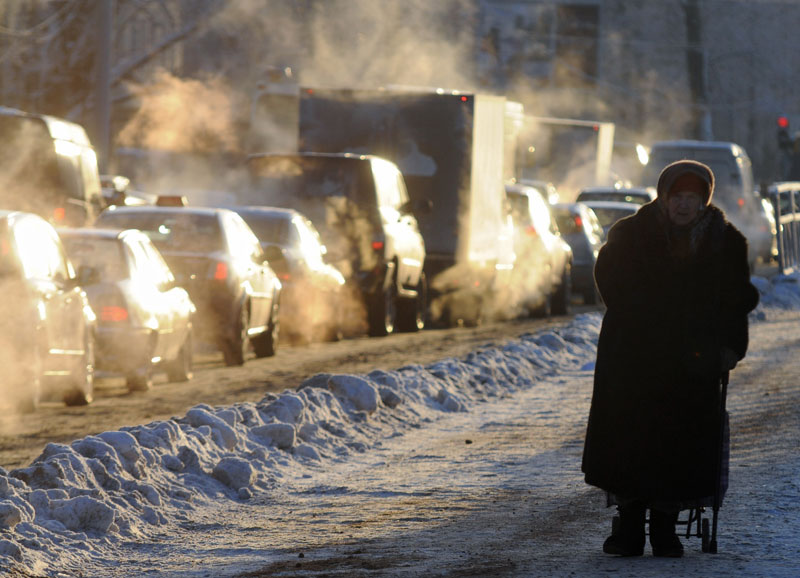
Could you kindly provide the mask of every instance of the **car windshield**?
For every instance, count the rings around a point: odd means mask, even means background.
[[[63,235],[62,239],[70,259],[76,269],[83,267],[90,267],[98,271],[100,282],[116,282],[129,277],[128,265],[120,243],[116,239],[86,238]]]
[[[207,213],[149,212],[123,211],[104,211],[96,221],[97,226],[140,230],[146,234],[160,251],[180,251],[206,253],[224,250],[225,245],[218,218],[215,214]]]

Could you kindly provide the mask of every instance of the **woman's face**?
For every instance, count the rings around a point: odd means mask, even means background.
[[[682,189],[670,193],[668,199],[668,214],[670,219],[673,224],[681,226],[691,224],[699,215],[704,203],[701,194],[697,191]]]
[[[688,225],[695,221],[699,215],[704,205],[708,186],[699,176],[691,173],[685,173],[678,177],[669,189],[667,201],[668,216],[672,223],[679,226]]]

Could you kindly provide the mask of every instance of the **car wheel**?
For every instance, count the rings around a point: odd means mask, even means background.
[[[193,345],[192,332],[190,330],[176,358],[166,363],[165,368],[168,380],[171,382],[185,382],[191,379],[193,375],[192,371],[193,363]]]
[[[552,313],[552,295],[550,294],[545,295],[543,300],[540,304],[529,309],[529,316],[535,318],[548,318]]]
[[[126,384],[130,392],[137,391],[147,391],[151,389],[153,385],[153,370],[152,365],[149,363],[126,375]]]
[[[397,330],[403,332],[415,332],[424,328],[427,305],[427,284],[425,275],[423,273],[416,288],[416,297],[412,299],[402,299],[398,301],[397,308]]]
[[[33,348],[34,350],[32,358],[29,362],[29,366],[24,369],[23,375],[18,385],[18,391],[21,391],[21,396],[15,401],[15,409],[17,413],[24,414],[34,413],[38,408],[41,396],[42,378],[42,357],[41,353],[37,348]]]
[[[279,306],[277,300],[274,299],[267,330],[259,336],[252,339],[252,343],[256,357],[260,358],[274,356],[276,352],[279,338],[280,325],[279,316]]]
[[[243,303],[240,309],[237,317],[234,337],[224,343],[222,348],[225,364],[231,366],[244,365],[246,354],[250,345],[250,341],[248,333],[249,325],[249,309],[246,303]]]
[[[397,294],[395,282],[393,278],[386,289],[373,296],[371,305],[368,310],[369,330],[369,336],[385,336],[394,332],[397,312],[396,308],[397,302]]]
[[[87,332],[86,340],[84,346],[84,353],[80,365],[76,374],[72,376],[71,381],[72,387],[64,396],[63,400],[67,406],[82,406],[90,404],[93,400],[94,376],[95,357],[94,340],[93,336]]]
[[[572,291],[571,290],[571,267],[568,265],[562,274],[561,282],[557,290],[553,296],[552,303],[552,313],[556,315],[566,315],[570,314],[571,308]]]

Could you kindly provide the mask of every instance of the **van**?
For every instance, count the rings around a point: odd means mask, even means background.
[[[344,276],[348,285],[359,295],[365,307],[369,334],[375,336],[387,335],[397,329],[401,331],[416,331],[423,328],[427,306],[427,284],[423,270],[426,255],[425,246],[405,185],[403,176],[395,164],[378,156],[343,153],[309,153],[273,154],[267,153],[248,156],[247,165],[250,180],[246,191],[240,197],[244,204],[277,206],[296,210],[309,217],[318,230],[327,250],[330,261]]]
[[[724,210],[728,219],[747,237],[749,248],[749,259],[752,269],[757,261],[770,251],[762,246],[771,244],[769,223],[765,221],[759,194],[755,191],[751,160],[743,148],[733,142],[715,141],[675,140],[656,142],[652,145],[648,162],[643,171],[642,185],[655,187],[662,169],[672,162],[684,159],[697,160],[709,166],[713,171],[715,178],[715,189],[712,202]]]
[[[0,153],[0,209],[34,212],[57,226],[82,226],[90,224],[103,205],[97,158],[83,127],[78,124],[52,116],[29,113],[0,106],[0,132],[4,145]]]

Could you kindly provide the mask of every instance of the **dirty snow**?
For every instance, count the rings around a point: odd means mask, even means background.
[[[592,371],[601,316],[591,312],[555,329],[524,335],[505,344],[490,344],[461,358],[448,358],[426,366],[410,364],[394,371],[377,370],[365,375],[319,374],[278,395],[268,394],[258,402],[219,407],[198,404],[181,417],[89,436],[66,445],[48,444],[31,466],[7,472],[0,467],[0,573],[46,576],[80,576],[86,567],[115,563],[120,545],[169,540],[170,528],[203,518],[226,504],[243,509],[255,499],[302,480],[315,479],[322,485],[331,467],[368,454],[387,440],[409,434],[448,416],[469,415],[478,405],[502,400],[533,387],[542,379],[577,370]],[[751,316],[752,323],[781,314],[781,309],[800,309],[800,277],[793,275],[770,279],[754,277],[763,302]]]

